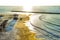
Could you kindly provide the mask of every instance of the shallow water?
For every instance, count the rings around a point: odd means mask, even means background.
[[[39,31],[40,34],[44,34],[40,36],[40,38],[45,38],[45,40],[60,40],[60,14],[43,14],[39,16],[39,15],[32,16],[31,21],[32,25],[35,29],[35,30]],[[34,18],[34,19],[33,20],[33,18]],[[42,36],[43,36],[44,37],[42,37]]]

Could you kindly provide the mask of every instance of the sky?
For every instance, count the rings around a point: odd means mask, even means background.
[[[46,5],[60,5],[60,0],[0,0],[0,5],[4,5],[2,6],[7,5],[12,6],[10,5],[15,6],[13,5],[18,6],[24,5],[22,6],[28,5],[29,6],[33,6]]]

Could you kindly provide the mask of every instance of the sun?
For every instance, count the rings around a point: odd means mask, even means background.
[[[24,5],[23,7],[23,11],[28,11],[26,12],[32,11],[32,6]]]

